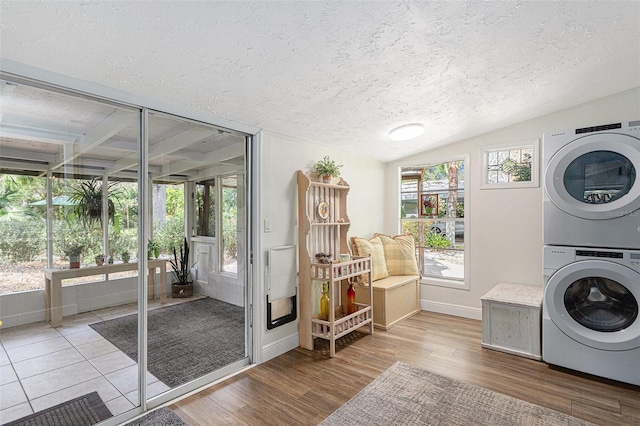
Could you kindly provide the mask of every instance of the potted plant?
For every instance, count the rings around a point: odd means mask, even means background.
[[[130,254],[128,250],[124,250],[121,254],[121,256],[123,263],[128,263],[130,259]]]
[[[96,177],[88,181],[81,182],[79,186],[73,189],[69,197],[70,201],[76,203],[74,210],[86,228],[91,228],[94,224],[99,223],[102,229],[103,185]],[[108,218],[113,224],[115,220],[115,206],[112,200],[108,199]],[[114,187],[118,182],[111,182],[107,187],[108,194],[117,197],[119,189]]]
[[[97,266],[101,266],[103,265],[105,260],[105,256],[101,254],[95,256],[95,261]]]
[[[80,260],[82,252],[84,246],[76,244],[72,244],[68,246],[63,250],[65,254],[69,259],[70,269],[76,269],[80,267]]]
[[[327,156],[322,159],[314,164],[313,169],[318,175],[322,180],[323,183],[331,183],[333,177],[340,177],[340,168],[344,166],[338,164]]]
[[[175,246],[173,248],[173,259],[169,259],[175,281],[172,285],[172,297],[179,298],[191,297],[193,294],[193,281],[191,280],[190,271],[191,267],[189,263],[190,251],[189,245],[186,236],[178,252]]]
[[[158,258],[159,254],[160,254],[160,249],[159,244],[150,239],[148,241],[147,254],[148,259]]]

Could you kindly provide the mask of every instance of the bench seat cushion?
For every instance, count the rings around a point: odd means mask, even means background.
[[[367,256],[371,255],[372,259],[372,280],[374,281],[388,277],[389,275],[386,264],[385,255],[381,239],[375,235],[372,239],[368,240],[364,238],[355,237],[351,237],[351,243],[353,250],[354,256]]]
[[[397,235],[393,237],[382,234],[375,234],[375,236],[380,238],[384,251],[384,255],[389,276],[398,275],[419,275],[416,259],[415,244],[413,235]]]

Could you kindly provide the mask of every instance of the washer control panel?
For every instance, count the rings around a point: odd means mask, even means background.
[[[543,257],[545,269],[558,269],[571,263],[586,260],[600,259],[620,264],[628,267],[640,273],[640,250],[629,250],[582,248],[558,246],[544,246]]]

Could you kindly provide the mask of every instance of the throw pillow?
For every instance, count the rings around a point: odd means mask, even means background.
[[[351,237],[351,243],[353,250],[355,256],[366,256],[371,255],[372,259],[372,280],[374,281],[385,278],[389,276],[387,269],[384,251],[381,239],[379,237],[375,237],[369,240],[357,237]]]
[[[419,272],[416,260],[415,244],[413,235],[397,235],[393,237],[382,234],[374,234],[382,241],[387,268],[389,275],[419,275]]]

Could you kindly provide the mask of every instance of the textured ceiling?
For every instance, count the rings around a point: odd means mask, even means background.
[[[379,160],[388,161],[456,141],[625,90],[640,86],[640,1],[536,2],[437,2],[320,2],[90,1],[38,2],[1,0],[0,19],[1,57],[184,107]],[[408,122],[424,123],[426,134],[408,142],[390,142],[387,131]]]

